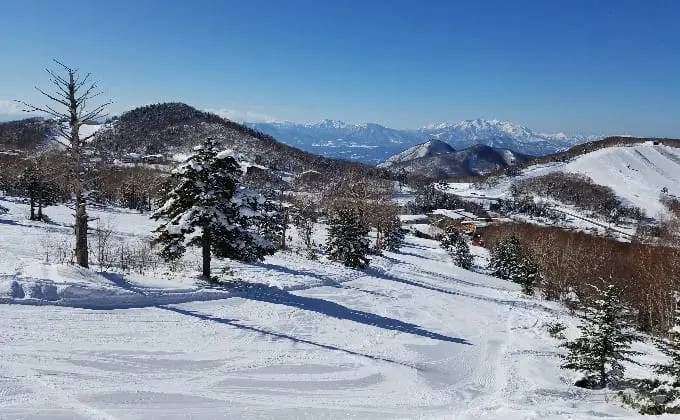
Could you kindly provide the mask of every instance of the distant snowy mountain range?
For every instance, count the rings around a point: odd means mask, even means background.
[[[601,136],[554,134],[539,133],[523,126],[505,121],[477,119],[463,121],[453,124],[448,123],[436,124],[412,130],[398,130],[371,123],[349,124],[335,120],[327,120],[313,124],[300,124],[288,122],[244,123],[249,126],[272,136],[280,141],[313,153],[331,157],[362,161],[366,163],[376,164],[399,152],[431,139],[441,140],[456,149],[462,149],[478,144],[507,149],[530,155],[543,155],[556,152],[584,142],[599,140]]]

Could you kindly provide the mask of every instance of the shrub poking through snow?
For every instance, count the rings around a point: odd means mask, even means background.
[[[337,209],[329,219],[328,236],[325,251],[328,256],[331,260],[338,261],[351,268],[366,268],[371,260],[367,257],[370,252],[370,245],[368,235],[370,229],[361,214],[356,208],[350,207]]]
[[[567,354],[563,356],[562,368],[582,372],[587,376],[576,384],[588,388],[604,388],[611,382],[622,378],[626,367],[621,362],[629,362],[637,364],[631,357],[641,353],[629,349],[632,343],[642,339],[635,331],[630,309],[622,302],[619,289],[613,285],[609,285],[601,289],[597,289],[596,298],[584,306],[583,312],[577,316],[582,320],[579,326],[580,336],[574,340],[565,342],[562,346],[567,349]]]
[[[440,244],[452,257],[455,265],[465,269],[470,269],[473,263],[473,259],[468,242],[464,234],[457,229],[450,227],[442,237]]]
[[[209,137],[202,145],[195,147],[192,155],[171,174],[174,187],[164,197],[162,206],[152,215],[153,219],[162,221],[160,226],[155,230],[155,242],[162,245],[161,256],[167,261],[178,260],[184,253],[188,245],[202,248],[202,273],[205,278],[210,278],[211,253],[218,257],[246,261],[260,260],[266,255],[274,252],[274,246],[254,231],[255,225],[261,216],[257,207],[265,201],[261,196],[250,192],[238,184],[242,173],[237,160],[228,152],[218,152],[216,143]]]
[[[511,235],[502,239],[491,251],[491,257],[489,265],[493,275],[502,279],[509,280],[522,285],[522,289],[526,294],[533,295],[535,287],[538,285],[541,276],[539,266],[536,258],[531,250],[523,248],[518,237]]]

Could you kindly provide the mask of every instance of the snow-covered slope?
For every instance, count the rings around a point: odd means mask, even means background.
[[[439,140],[428,140],[427,142],[416,145],[390,157],[378,165],[380,167],[388,167],[392,165],[414,160],[416,159],[443,153],[452,152],[456,150],[448,144]]]
[[[594,183],[610,187],[625,203],[642,208],[651,217],[658,217],[663,211],[663,205],[659,202],[661,191],[665,186],[670,194],[680,195],[680,149],[663,145],[655,145],[651,142],[628,146],[608,147],[582,155],[568,162],[536,165],[526,169],[517,177],[501,179],[499,183],[488,189],[478,190],[470,184],[452,185],[454,192],[465,195],[473,192],[492,197],[507,196],[511,183],[515,180],[544,175],[551,172],[560,171],[582,174],[592,178]]]
[[[455,152],[448,144],[435,140],[426,143],[414,147],[392,157],[378,166],[397,172],[403,170],[408,173],[417,174],[436,179],[440,179],[459,176],[474,176],[505,168],[512,165],[522,163],[531,158],[530,156],[521,154],[505,149],[500,149],[478,144]]]
[[[367,271],[350,270],[325,260],[311,261],[289,253],[280,253],[255,264],[230,263],[234,273],[248,285],[225,289],[197,289],[191,275],[192,265],[176,274],[150,269],[145,275],[105,273],[44,262],[48,239],[56,243],[70,239],[71,210],[63,206],[47,208],[54,225],[26,221],[27,205],[0,198],[10,213],[0,217],[0,293],[9,304],[0,304],[0,418],[47,419],[181,418],[376,419],[579,419],[632,417],[633,412],[622,407],[612,392],[583,390],[571,386],[577,375],[559,370],[557,342],[547,334],[545,323],[559,319],[573,330],[576,321],[560,306],[521,295],[517,285],[455,267],[437,242],[410,237],[402,251],[375,258]],[[112,222],[115,238],[132,242],[147,234],[153,226],[146,215],[109,209],[92,209],[91,216]],[[478,263],[484,259],[486,250],[474,248]],[[627,373],[636,376],[646,371],[632,365]],[[654,354],[649,345],[640,344],[635,349]]]

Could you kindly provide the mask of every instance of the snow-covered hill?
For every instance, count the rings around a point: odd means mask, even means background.
[[[558,305],[522,295],[517,285],[455,267],[437,242],[409,237],[402,252],[375,256],[369,270],[351,270],[325,260],[311,261],[290,253],[280,253],[254,264],[229,263],[243,286],[221,289],[200,289],[194,281],[192,261],[176,274],[150,268],[144,275],[97,271],[55,264],[53,250],[71,237],[71,209],[61,206],[47,208],[53,224],[26,221],[27,205],[0,197],[0,203],[11,211],[0,217],[0,344],[0,418],[45,419],[269,418],[288,419],[561,419],[634,418],[634,412],[621,406],[612,391],[587,391],[570,385],[579,375],[559,370],[558,342],[546,332],[546,323],[561,320],[573,335],[577,321]],[[114,225],[113,239],[133,244],[154,227],[147,215],[112,208],[92,209],[89,215]],[[633,376],[648,374],[644,367],[630,366],[626,373]],[[640,343],[634,349],[657,355],[649,344]],[[483,262],[487,251],[474,247],[478,264]],[[648,355],[639,361],[648,363],[660,360]]]
[[[414,146],[392,156],[377,165],[380,167],[389,167],[393,165],[406,162],[425,157],[443,153],[447,153],[456,151],[449,144],[439,140],[428,140],[427,142]]]
[[[501,149],[479,144],[460,150],[456,151],[446,143],[436,140],[432,140],[420,145],[415,146],[388,159],[377,166],[397,172],[402,170],[408,173],[420,175],[436,179],[440,179],[459,176],[474,176],[505,168],[509,166],[522,163],[531,158],[530,156],[517,153],[507,149]]]
[[[610,187],[624,203],[640,207],[651,217],[658,217],[663,211],[663,206],[660,201],[661,190],[666,187],[669,193],[680,196],[680,149],[663,145],[655,145],[652,141],[628,146],[608,147],[579,156],[570,161],[536,165],[526,168],[518,177],[506,177],[491,188],[479,190],[470,184],[452,184],[454,192],[465,195],[470,193],[483,194],[490,197],[499,197],[507,195],[511,184],[515,180],[538,176],[557,171],[583,174],[593,179],[594,183]]]

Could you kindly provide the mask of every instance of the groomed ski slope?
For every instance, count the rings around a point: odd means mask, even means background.
[[[0,308],[0,419],[175,419],[256,418],[299,419],[341,418],[368,419],[580,419],[634,417],[634,411],[622,408],[612,391],[588,391],[571,386],[577,375],[558,369],[557,342],[548,335],[544,324],[559,318],[573,329],[575,321],[558,305],[524,297],[514,284],[454,267],[448,255],[433,241],[410,237],[401,252],[375,257],[369,270],[350,270],[324,260],[310,261],[290,253],[280,253],[256,264],[232,264],[236,276],[249,283],[238,288],[197,290],[191,276],[122,276],[41,262],[39,254],[47,230],[53,238],[67,237],[70,211],[62,206],[45,210],[56,222],[48,226],[25,221],[26,205],[0,200],[11,212],[0,217],[0,293],[5,299]],[[109,209],[91,212],[93,216],[110,217],[122,238],[147,234],[152,226],[146,216]],[[25,291],[24,297],[11,296],[11,283]],[[35,290],[53,290],[57,291],[36,297]],[[475,247],[478,264],[485,251]],[[649,352],[648,346],[641,344],[639,349]]]
[[[642,208],[649,217],[657,217],[664,212],[664,207],[659,200],[662,188],[666,187],[669,193],[680,196],[680,149],[649,142],[630,146],[604,148],[578,157],[567,163],[544,164],[532,166],[526,169],[517,178],[505,178],[498,184],[488,189],[480,190],[475,189],[469,184],[451,184],[455,193],[462,194],[479,193],[492,197],[506,196],[513,180],[535,177],[558,171],[582,174],[592,178],[594,183],[610,187],[627,204]]]

